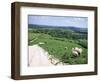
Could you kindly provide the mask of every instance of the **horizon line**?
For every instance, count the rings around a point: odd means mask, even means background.
[[[27,24],[29,25],[33,25],[44,26],[48,26],[55,27],[53,26],[58,27],[70,27],[81,28],[86,28],[88,27],[83,27],[71,26],[58,26],[52,25],[48,25],[36,24]]]

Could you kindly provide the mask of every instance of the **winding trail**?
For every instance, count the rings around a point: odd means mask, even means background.
[[[49,59],[48,54],[45,50],[38,45],[36,44],[37,45],[29,46],[29,60],[28,65],[31,66],[54,66]]]

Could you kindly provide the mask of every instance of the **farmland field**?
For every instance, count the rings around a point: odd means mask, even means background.
[[[46,51],[48,52],[51,57],[52,55],[52,58],[56,58],[57,59],[61,62],[67,65],[80,64],[87,64],[88,62],[88,55],[87,50],[88,52],[87,46],[88,48],[87,43],[88,45],[87,40],[87,29],[80,28],[82,29],[71,27],[66,29],[65,27],[55,27],[47,26],[37,25],[33,25],[29,24],[28,27],[28,45],[31,46],[37,44],[41,47]],[[72,52],[72,48],[76,48],[75,47],[81,48],[82,49],[82,53],[78,56],[77,57],[73,57]]]

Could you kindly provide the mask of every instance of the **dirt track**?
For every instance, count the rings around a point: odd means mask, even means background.
[[[53,65],[49,59],[48,54],[46,51],[39,46],[37,45],[32,45],[34,46],[29,46],[29,64],[28,62],[29,66],[53,66]]]

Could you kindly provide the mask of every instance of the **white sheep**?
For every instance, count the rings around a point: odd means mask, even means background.
[[[75,58],[76,57],[78,56],[78,52],[73,48],[72,49],[72,54]]]
[[[74,50],[78,52],[79,54],[79,56],[82,52],[82,48],[75,47]]]

